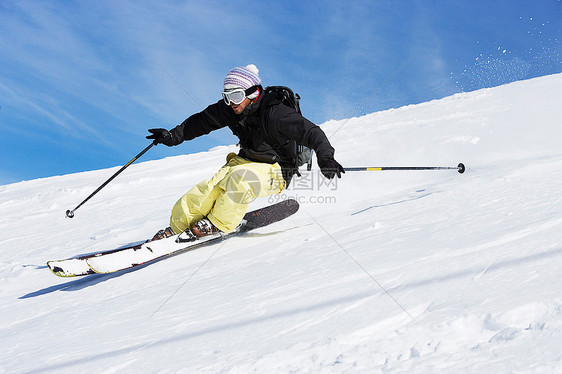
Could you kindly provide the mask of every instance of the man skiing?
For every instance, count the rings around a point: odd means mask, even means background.
[[[298,169],[296,144],[307,146],[316,152],[319,167],[326,178],[340,177],[345,170],[334,158],[335,151],[323,131],[292,108],[278,101],[269,100],[262,87],[258,69],[254,64],[230,69],[224,80],[223,99],[186,119],[181,124],[170,130],[160,128],[147,130],[152,134],[146,137],[156,144],[174,146],[224,127],[228,126],[240,141],[240,150],[237,156],[233,152],[227,156],[227,163],[208,181],[200,182],[179,199],[171,210],[170,227],[157,233],[154,240],[185,232],[194,239],[219,232],[228,233],[236,229],[253,199],[278,194],[287,186]]]

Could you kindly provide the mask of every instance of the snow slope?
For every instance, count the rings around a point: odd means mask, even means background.
[[[562,202],[561,198],[562,164],[562,73],[350,119],[322,124],[337,150],[337,159],[346,166],[454,166],[464,161],[468,171],[349,172],[335,184],[324,183],[316,171],[306,176],[280,197],[298,197],[302,209],[290,219],[242,237],[127,272],[70,279],[57,278],[45,267],[45,261],[111,248],[142,240],[167,224],[170,206],[193,184],[211,176],[235,147],[222,147],[201,153],[135,164],[77,211],[74,220],[65,218],[65,210],[73,208],[119,168],[28,181],[0,187],[0,373],[176,373],[562,373]],[[254,202],[254,208],[268,203],[267,198]]]

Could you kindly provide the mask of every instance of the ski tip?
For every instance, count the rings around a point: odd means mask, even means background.
[[[65,277],[74,276],[72,275],[68,275],[62,268],[57,265],[58,261],[48,261],[47,264],[48,267],[51,272],[55,275],[61,277]]]
[[[69,264],[73,259],[68,260],[53,260],[47,262],[47,266],[51,272],[55,275],[59,277],[67,278],[93,274],[93,272],[87,269],[82,266],[78,266],[76,265],[68,267],[63,265],[63,263]]]
[[[293,198],[289,198],[283,202],[285,203],[289,206],[295,207],[299,207],[300,206],[297,200]],[[281,203],[283,203],[282,201]]]

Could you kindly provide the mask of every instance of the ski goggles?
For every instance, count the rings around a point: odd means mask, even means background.
[[[258,86],[254,86],[245,90],[242,88],[237,88],[232,90],[224,91],[222,93],[223,100],[228,106],[232,103],[238,105],[242,103],[244,99],[258,90]]]
[[[223,99],[226,104],[230,106],[231,102],[237,105],[241,104],[246,97],[246,93],[245,90],[240,88],[241,89],[236,89],[229,91],[223,91],[222,94]]]

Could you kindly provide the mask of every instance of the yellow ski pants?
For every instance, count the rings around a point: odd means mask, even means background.
[[[172,209],[170,225],[175,233],[180,233],[202,218],[207,217],[217,228],[226,233],[233,231],[239,224],[247,211],[250,203],[257,198],[278,194],[285,188],[286,183],[281,172],[281,168],[278,163],[272,164],[252,162],[233,154],[229,154],[225,165],[208,181],[203,181],[196,185],[178,200]]]

